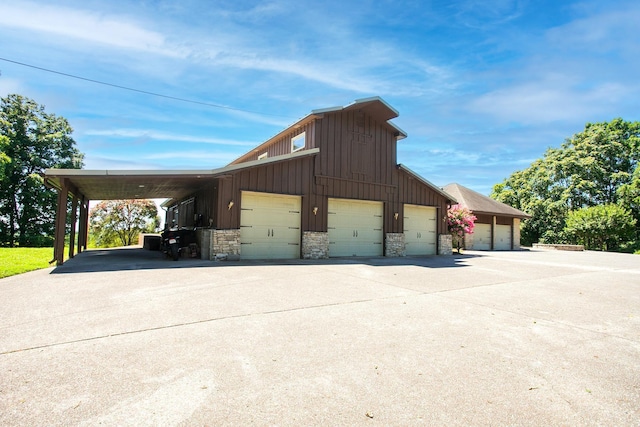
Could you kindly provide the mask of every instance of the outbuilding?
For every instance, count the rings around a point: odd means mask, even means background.
[[[464,245],[466,249],[481,250],[520,250],[520,221],[532,217],[526,213],[501,202],[492,199],[459,184],[453,183],[442,187],[445,191],[457,200],[459,205],[470,210],[476,217],[474,233],[465,235]]]
[[[397,161],[397,142],[407,134],[390,121],[399,113],[379,97],[358,100],[346,106],[315,110],[292,125],[222,168],[208,171],[80,171],[47,170],[45,178],[50,185],[83,201],[87,199],[168,197],[166,221],[180,227],[195,227],[204,259],[231,256],[247,259],[321,258],[351,256],[390,256],[443,254],[451,252],[451,240],[446,228],[446,210],[456,199]],[[168,193],[160,196],[162,177],[168,177],[164,186]]]

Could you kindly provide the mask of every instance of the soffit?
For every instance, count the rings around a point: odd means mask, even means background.
[[[83,196],[90,200],[147,199],[155,198],[180,199],[196,192],[206,185],[212,183],[214,178],[221,178],[237,171],[274,163],[286,161],[319,153],[317,148],[261,160],[253,161],[211,170],[96,170],[70,169],[47,169],[44,174],[45,184],[59,190],[65,182],[71,193],[79,197]]]

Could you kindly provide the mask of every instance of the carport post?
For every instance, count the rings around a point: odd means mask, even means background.
[[[54,260],[56,261],[56,265],[59,266],[64,263],[64,253],[65,233],[68,191],[67,180],[61,177],[60,182],[60,187],[58,194],[55,228],[54,245]]]
[[[88,223],[88,202],[83,195],[80,204],[80,215],[78,227],[78,253],[80,253],[84,250],[86,250],[87,241]]]
[[[74,257],[76,230],[77,213],[78,205],[78,197],[74,194],[72,198],[71,224],[70,234],[69,259]]]

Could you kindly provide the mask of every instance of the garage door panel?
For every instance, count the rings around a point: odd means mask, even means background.
[[[383,238],[383,202],[376,202],[342,199],[329,199],[328,233],[329,237],[329,255],[333,257],[338,256],[379,256],[383,254],[382,242]]]
[[[491,250],[491,224],[476,223],[474,228],[473,239],[473,250]]]
[[[512,238],[511,234],[512,234],[510,225],[496,225],[496,238],[494,244],[494,250],[511,250],[511,242]]]
[[[299,258],[300,254],[301,218],[301,198],[297,196],[282,195],[265,193],[242,192],[242,201],[240,233],[241,247],[241,257],[247,259],[284,259]]]
[[[405,246],[405,253],[408,255],[429,255],[436,254],[437,246],[436,244],[437,240],[437,211],[435,207],[431,207],[414,205],[404,205],[404,224]]]

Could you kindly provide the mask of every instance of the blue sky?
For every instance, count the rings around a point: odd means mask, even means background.
[[[640,1],[427,0],[315,1],[294,0],[254,1],[237,0],[15,1],[0,4],[0,58],[95,80],[226,108],[172,100],[88,82],[0,60],[0,97],[15,92],[29,97],[70,121],[78,147],[85,155],[85,169],[211,169],[223,166],[315,109],[346,105],[361,97],[380,96],[401,113],[393,122],[409,134],[398,146],[398,161],[440,186],[454,181],[487,195],[495,184],[541,157],[548,147],[556,147],[590,122],[608,121],[617,117],[632,121],[640,120]]]

